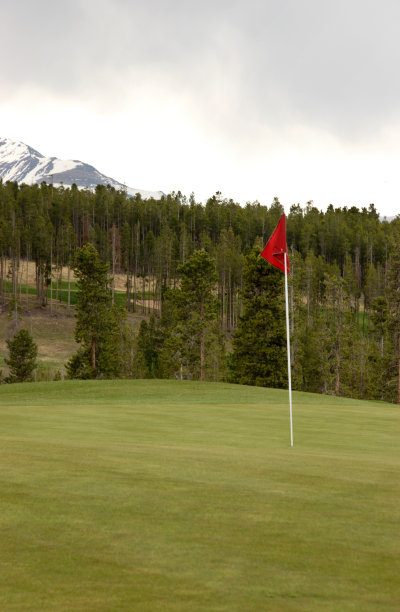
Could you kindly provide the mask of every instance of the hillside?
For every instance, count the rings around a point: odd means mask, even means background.
[[[269,207],[253,202],[243,207],[217,193],[203,205],[177,192],[158,199],[128,198],[124,191],[98,185],[94,192],[45,184],[29,186],[0,181],[0,280],[0,303],[15,299],[24,308],[25,261],[35,261],[36,303],[45,306],[52,298],[48,294],[51,277],[56,291],[62,291],[64,300],[67,293],[65,267],[85,243],[92,243],[111,275],[122,274],[123,282],[120,305],[137,312],[138,300],[148,300],[146,315],[152,307],[164,313],[161,330],[155,325],[146,341],[156,341],[155,359],[138,357],[135,368],[138,375],[152,376],[157,366],[157,375],[195,379],[224,380],[227,363],[222,353],[238,330],[244,311],[250,309],[242,291],[250,281],[251,257],[265,245],[284,209],[276,197]],[[400,317],[395,314],[399,309],[400,257],[399,220],[381,222],[376,207],[334,209],[332,205],[323,213],[309,202],[303,210],[299,205],[292,205],[286,224],[291,274],[288,280],[292,341],[292,384],[297,390],[400,402],[398,391]],[[209,330],[206,344],[193,333],[200,328],[194,324],[190,332],[185,322],[197,315],[194,310],[174,310],[185,264],[203,249],[211,260],[212,293],[216,298],[214,316],[219,329]],[[259,357],[259,364],[267,364],[271,357],[266,343],[261,341],[272,325],[266,323],[250,338],[253,343],[243,353]],[[272,305],[283,304],[283,283],[280,292],[276,281],[276,295],[256,311],[269,317]],[[275,386],[284,385],[285,381],[266,380],[265,373],[256,372],[247,382]],[[267,261],[252,283],[266,288],[270,270]],[[281,337],[278,344],[284,350],[285,342]],[[279,317],[272,316],[280,330]],[[197,344],[207,350],[197,352]],[[254,339],[260,340],[259,346],[254,346]]]
[[[68,310],[65,305],[55,302],[52,313],[49,307],[43,308],[36,305],[34,299],[31,299],[29,309],[23,308],[20,313],[20,327],[27,327],[38,347],[38,367],[35,373],[35,380],[53,380],[58,373],[63,377],[65,373],[65,364],[76,351],[78,347],[74,340],[74,330],[75,326],[74,307]],[[3,359],[8,356],[6,340],[10,335],[10,330],[12,326],[7,309],[0,312],[0,370],[3,370],[3,375],[7,375],[8,369]],[[131,327],[136,331],[145,315],[129,313],[128,320]]]

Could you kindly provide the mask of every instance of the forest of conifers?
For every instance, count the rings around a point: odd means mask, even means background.
[[[180,286],[179,268],[196,250],[203,249],[215,260],[219,306],[218,321],[229,351],[240,317],[247,316],[243,304],[243,282],[248,255],[265,245],[284,210],[276,197],[269,207],[255,202],[242,206],[217,194],[204,204],[196,203],[194,196],[186,198],[180,192],[167,195],[159,200],[132,198],[110,187],[98,186],[94,192],[44,184],[31,186],[0,182],[1,303],[21,299],[20,285],[24,282],[19,273],[22,261],[35,261],[37,301],[46,307],[50,279],[59,279],[62,269],[68,266],[76,250],[89,241],[94,245],[112,274],[124,274],[126,279],[125,309],[149,315],[152,311],[158,318],[162,312],[164,290]],[[291,316],[293,387],[298,390],[394,401],[398,401],[400,308],[400,219],[381,220],[373,204],[365,208],[329,206],[323,213],[310,202],[303,206],[293,204],[287,217],[287,240],[290,257],[289,299]],[[213,379],[229,378],[229,357],[227,365]]]

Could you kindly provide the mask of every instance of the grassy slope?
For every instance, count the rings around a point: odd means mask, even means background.
[[[32,308],[29,312],[23,311],[20,314],[20,327],[25,327],[29,330],[38,346],[39,350],[38,359],[41,364],[45,364],[51,367],[62,369],[65,363],[76,350],[77,346],[74,340],[74,334],[75,320],[73,312],[68,313],[66,308],[59,307],[57,312],[52,315],[50,309]],[[11,324],[7,312],[0,313],[0,365],[6,372],[7,368],[4,364],[4,357],[8,357],[8,351],[5,340],[9,335],[9,328]]]
[[[20,327],[27,327],[38,346],[38,357],[39,369],[47,370],[51,381],[56,371],[64,372],[65,364],[76,351],[78,347],[74,339],[74,332],[76,321],[74,316],[75,308],[68,310],[64,305],[54,304],[52,313],[49,305],[44,308],[37,307],[32,300],[29,311],[22,309],[20,316]],[[0,312],[0,368],[5,376],[9,371],[3,360],[8,357],[8,350],[6,344],[6,339],[9,335],[10,320],[7,312]],[[138,330],[141,321],[145,315],[128,313],[128,321],[134,330]]]
[[[113,610],[164,611],[245,611],[260,610],[295,611],[400,610],[399,517],[399,410],[397,406],[294,393],[295,448],[290,448],[286,392],[229,385],[167,381],[122,381],[72,382],[5,386],[0,389],[1,444],[0,509],[0,610],[108,611]]]

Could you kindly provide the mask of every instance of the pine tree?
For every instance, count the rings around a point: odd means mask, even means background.
[[[5,381],[10,383],[31,381],[33,371],[37,366],[36,357],[37,359],[38,348],[27,329],[22,328],[16,333],[12,339],[7,339],[6,342],[9,352],[9,358],[4,361],[9,366],[10,374]]]
[[[120,345],[124,338],[123,326],[126,314],[112,303],[112,299],[107,265],[103,264],[98,252],[93,245],[87,244],[78,250],[73,264],[73,268],[77,281],[77,293],[75,339],[82,346],[66,365],[69,378],[80,378],[117,377],[121,375],[121,349]]]
[[[400,404],[400,243],[396,242],[393,246],[392,254],[389,263],[386,292],[388,309],[387,327],[392,349],[391,352],[392,357],[388,369],[387,375],[391,392],[391,400]]]
[[[222,328],[226,331],[231,331],[234,329],[237,316],[237,299],[238,287],[241,280],[243,264],[243,256],[240,252],[240,239],[234,235],[232,228],[222,230],[216,249],[216,254],[217,270],[219,278],[219,293],[222,306]]]
[[[304,320],[301,325],[298,318],[296,322],[295,332],[291,339],[291,345],[296,348],[295,358],[292,360],[293,368],[293,388],[297,390],[318,393],[324,392],[323,366],[321,362],[320,353],[321,343],[323,336],[319,319],[314,318],[312,326],[308,326]]]
[[[215,293],[217,278],[214,259],[203,249],[194,252],[184,264],[178,266],[177,271],[181,278],[180,289],[165,291],[162,322],[166,330],[162,354],[163,370],[167,376],[205,380],[218,380],[224,367],[224,350],[222,334],[220,327],[220,305]]]
[[[280,271],[276,270],[262,259],[259,255],[259,250],[254,249],[246,258],[243,276],[244,285],[243,292],[243,301],[244,313],[239,319],[238,327],[233,337],[233,352],[231,356],[231,381],[236,383],[283,388],[287,385],[287,360],[284,293],[284,276]]]
[[[322,318],[325,320],[326,330],[321,348],[320,356],[324,374],[326,392],[339,395],[340,391],[342,360],[342,340],[344,320],[347,311],[346,308],[344,282],[337,265],[333,265],[326,271],[325,278],[325,285],[324,306]]]
[[[161,327],[154,315],[151,315],[149,323],[145,320],[141,321],[139,332],[136,338],[135,345],[136,348],[134,360],[134,375],[138,378],[162,378],[162,373],[160,363],[160,353],[163,342],[163,332]]]
[[[390,361],[389,355],[392,349],[387,327],[388,309],[387,302],[384,297],[374,297],[371,302],[371,330],[369,334],[369,341],[367,357],[366,386],[366,392],[365,397],[378,400],[391,399],[388,394],[388,379],[387,374]]]

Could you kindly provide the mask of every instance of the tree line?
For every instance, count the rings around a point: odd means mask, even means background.
[[[283,305],[279,274],[257,258],[257,253],[269,238],[283,210],[277,197],[268,207],[254,201],[243,207],[217,193],[203,205],[177,192],[157,200],[128,197],[125,192],[100,185],[94,191],[60,188],[45,184],[31,186],[0,182],[0,299],[14,307],[22,300],[22,261],[35,261],[37,301],[46,307],[49,286],[63,286],[68,279],[70,269],[84,245],[92,244],[109,279],[107,291],[113,306],[115,291],[112,280],[114,274],[125,274],[124,310],[146,314],[130,354],[132,363],[124,374],[132,376],[170,376],[282,386],[286,385],[284,369],[258,369],[254,355],[263,355],[262,362],[272,364],[286,358],[279,326],[279,310]],[[399,298],[400,240],[400,220],[382,221],[373,204],[365,208],[329,206],[323,213],[310,202],[303,207],[293,204],[287,217],[287,237],[292,272],[289,280],[292,342],[293,384],[295,389],[393,401],[398,401],[400,316]],[[124,336],[128,347],[126,331],[111,327],[115,338]],[[93,372],[93,364],[86,353],[84,370]],[[268,336],[269,341],[255,350],[256,345]],[[106,375],[115,375],[117,370],[111,366]],[[272,330],[277,323],[276,339]]]

